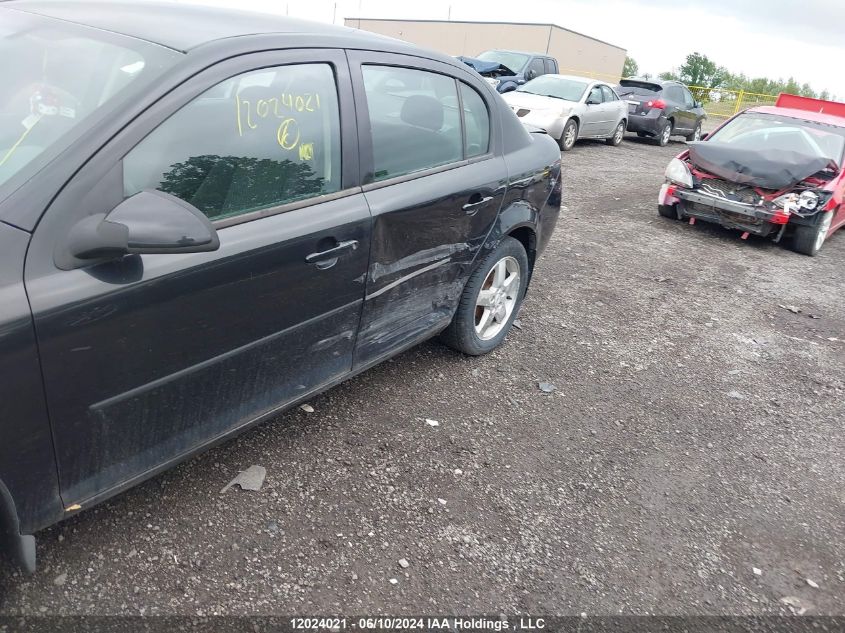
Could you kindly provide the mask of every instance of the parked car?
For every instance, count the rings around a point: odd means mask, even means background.
[[[693,144],[670,163],[666,171],[666,183],[661,187],[658,210],[661,216],[674,219],[704,220],[742,231],[744,239],[750,234],[772,237],[777,243],[786,237],[795,251],[812,256],[816,254],[830,235],[845,223],[845,104],[782,94],[774,107],[757,107],[734,116],[701,142]]]
[[[477,58],[459,56],[458,58],[486,78],[489,83],[501,93],[513,91],[526,82],[543,75],[557,73],[559,69],[556,59],[550,56],[541,54],[502,50],[491,50],[480,53]]]
[[[0,528],[6,549],[31,570],[35,531],[93,505],[244,429],[434,335],[466,354],[484,354],[503,342],[519,309],[537,258],[551,237],[560,208],[560,153],[550,136],[529,133],[486,82],[454,59],[371,34],[270,16],[181,4],[22,1],[0,3],[0,52],[5,66],[0,90],[0,470]]]
[[[691,142],[701,139],[703,122],[707,117],[703,107],[683,84],[673,81],[658,81],[629,78],[622,79],[615,91],[628,103],[628,131],[637,133],[638,137],[651,137],[661,146],[668,145],[671,136],[682,136]]]
[[[530,81],[516,90],[503,95],[504,99],[524,123],[543,129],[557,141],[562,151],[569,151],[578,139],[605,139],[608,144],[616,146],[620,144],[625,134],[628,112],[626,103],[622,101],[608,84],[583,77],[549,74]]]

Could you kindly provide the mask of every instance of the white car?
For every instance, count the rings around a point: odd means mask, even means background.
[[[541,128],[558,141],[563,152],[570,150],[577,139],[605,139],[608,144],[616,146],[621,143],[626,130],[628,107],[607,83],[583,77],[552,74],[547,74],[527,82],[516,90],[501,95],[523,122],[529,125]]]

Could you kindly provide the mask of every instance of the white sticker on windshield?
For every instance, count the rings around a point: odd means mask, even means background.
[[[68,118],[75,118],[76,114],[74,108],[66,107],[61,107],[59,111],[60,116]]]

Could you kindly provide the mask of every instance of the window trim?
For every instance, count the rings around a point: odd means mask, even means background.
[[[472,159],[474,159],[485,156],[490,153],[492,142],[493,133],[492,126],[492,117],[489,105],[487,101],[481,94],[481,93],[466,82],[456,79],[459,104],[461,117],[463,150],[462,151],[464,160],[468,162],[477,162]],[[466,113],[463,104],[463,97],[461,89],[462,84],[475,92],[479,97],[486,110],[487,114],[488,131],[487,138],[487,150],[483,153],[471,157],[467,156],[466,121]]]
[[[218,220],[211,220],[212,226],[216,229],[222,229],[252,221],[258,220],[311,206],[330,202],[362,193],[362,189],[359,185],[347,189],[343,189],[333,193],[325,194],[252,211]]]

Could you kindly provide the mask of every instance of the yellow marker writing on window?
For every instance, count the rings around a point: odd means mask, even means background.
[[[283,149],[290,150],[294,149],[298,144],[300,137],[299,127],[295,119],[291,118],[287,118],[280,123],[277,132],[277,140],[279,144]]]
[[[314,143],[312,142],[300,144],[299,149],[299,159],[303,161],[308,161],[313,159],[314,155]]]

